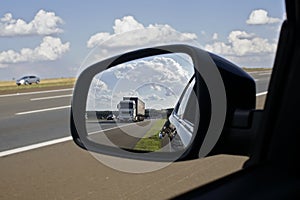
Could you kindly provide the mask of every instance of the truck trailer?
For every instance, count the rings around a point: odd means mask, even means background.
[[[123,97],[123,98],[118,105],[119,115],[118,117],[119,121],[133,121],[131,122],[143,121],[145,117],[145,104],[142,100],[137,97]]]

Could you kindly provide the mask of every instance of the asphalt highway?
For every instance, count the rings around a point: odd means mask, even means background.
[[[248,159],[246,157],[219,155],[208,158],[190,161],[174,163],[163,169],[154,172],[143,174],[129,174],[114,170],[102,164],[87,152],[77,147],[71,140],[69,128],[69,117],[72,88],[53,91],[45,91],[22,94],[0,95],[0,169],[1,173],[0,180],[0,199],[165,199],[184,192],[241,169],[242,165]],[[264,98],[268,85],[270,72],[256,72],[251,74],[257,82],[257,98],[259,103]],[[104,125],[103,127],[109,131],[115,130],[115,125]],[[261,103],[257,106],[262,107]]]
[[[259,72],[251,72],[249,73],[254,79],[256,83],[256,93],[259,94],[268,90],[269,81],[270,79],[271,71],[261,71]]]
[[[34,93],[17,94],[7,95],[0,95],[0,108],[1,112],[0,117],[0,151],[6,150],[52,140],[70,135],[69,126],[70,101],[72,93],[72,89],[64,89],[57,91],[53,90]]]

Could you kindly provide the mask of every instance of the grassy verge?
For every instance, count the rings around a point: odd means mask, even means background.
[[[242,69],[247,72],[255,72],[268,71],[272,71],[272,68],[249,68],[243,67]]]
[[[39,89],[50,88],[69,87],[73,87],[75,82],[75,78],[60,78],[58,79],[44,79],[38,84],[32,83],[34,84],[28,85],[23,85],[17,86],[15,82],[16,81],[1,81],[0,84],[0,94],[4,94],[20,92],[33,91],[38,91]]]
[[[162,142],[159,138],[158,136],[160,131],[166,120],[164,119],[159,119],[161,120],[157,120],[151,128],[145,135],[136,145],[134,149],[136,150],[149,151],[156,151],[160,149],[162,144]]]

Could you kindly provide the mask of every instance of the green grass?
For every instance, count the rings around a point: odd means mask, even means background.
[[[158,136],[160,131],[164,124],[166,120],[164,119],[159,119],[161,120],[157,120],[153,126],[151,128],[145,135],[136,145],[134,149],[137,150],[148,151],[152,151],[150,152],[156,151],[160,149],[162,145],[162,141]]]
[[[268,71],[272,71],[272,68],[249,68],[243,67],[242,69],[247,72],[255,72]]]
[[[61,78],[57,79],[42,79],[39,85],[34,83],[30,85],[23,85],[17,86],[15,82],[16,81],[1,81],[0,84],[0,94],[3,93],[9,93],[26,91],[30,90],[31,91],[37,90],[40,88],[48,88],[53,87],[51,88],[60,87],[70,87],[74,86],[75,80],[75,78]]]

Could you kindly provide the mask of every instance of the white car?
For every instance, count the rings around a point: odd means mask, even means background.
[[[36,76],[25,76],[21,78],[16,81],[16,83],[18,86],[23,84],[24,85],[29,85],[27,84],[31,85],[33,83],[39,84],[40,80],[40,78]]]

